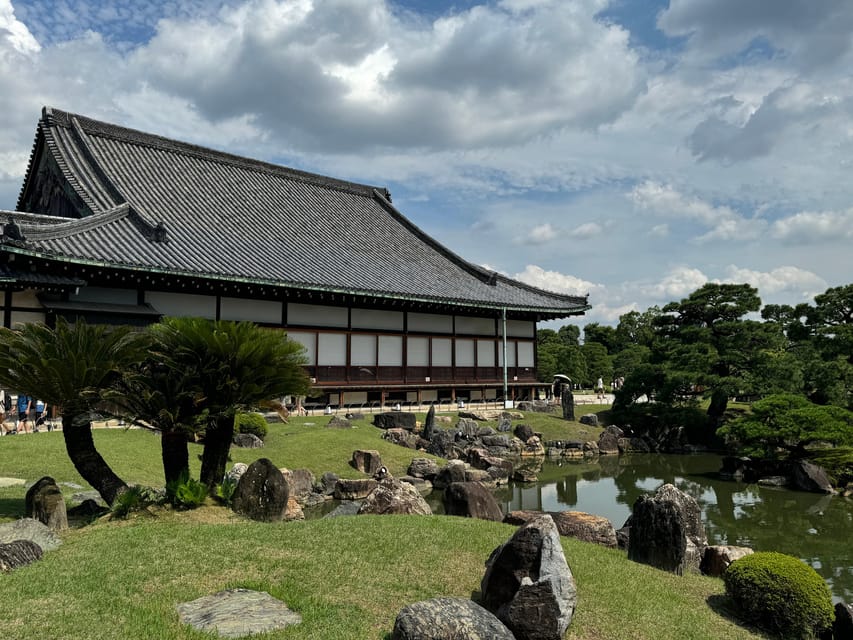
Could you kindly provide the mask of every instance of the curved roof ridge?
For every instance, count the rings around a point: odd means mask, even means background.
[[[367,197],[371,197],[373,189],[388,190],[381,187],[352,182],[300,170],[269,162],[249,158],[199,145],[180,141],[126,127],[97,120],[51,107],[45,107],[44,111],[55,125],[65,127],[72,127],[75,120],[87,134],[113,139],[123,142],[180,154],[197,157],[201,159],[286,178]]]
[[[97,228],[121,219],[131,214],[130,204],[122,203],[108,210],[96,213],[86,217],[73,219],[57,217],[49,217],[38,214],[24,214],[16,212],[12,214],[18,223],[27,240],[48,240],[69,237],[79,233]]]

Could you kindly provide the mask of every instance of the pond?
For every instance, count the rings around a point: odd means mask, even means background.
[[[652,493],[663,483],[671,483],[695,498],[701,507],[709,543],[748,546],[758,551],[778,551],[799,557],[816,569],[826,580],[836,601],[853,602],[853,499],[766,487],[721,480],[717,473],[721,466],[721,457],[714,455],[666,455],[650,454],[615,457],[601,457],[598,462],[545,462],[538,474],[539,482],[534,484],[511,484],[498,490],[496,496],[504,511],[523,509],[550,511],[577,510],[607,517],[619,529],[631,513],[631,507],[640,495]]]

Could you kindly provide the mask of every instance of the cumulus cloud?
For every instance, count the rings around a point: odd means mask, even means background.
[[[731,240],[744,241],[759,237],[768,224],[760,218],[746,219],[727,205],[715,206],[698,198],[686,196],[670,186],[649,181],[638,185],[627,195],[638,209],[645,210],[660,216],[696,221],[711,230],[694,238],[695,242],[702,243],[714,240]]]
[[[24,54],[33,54],[38,52],[42,47],[31,33],[24,23],[18,20],[15,15],[15,11],[10,0],[0,0],[0,40],[4,40],[13,49],[19,53]]]
[[[827,282],[812,272],[793,266],[783,266],[764,272],[730,265],[727,269],[727,274],[723,281],[734,283],[747,283],[757,288],[760,295],[773,295],[783,292],[790,292],[804,299],[810,299],[827,288]]]
[[[658,301],[668,302],[682,299],[708,282],[707,276],[700,269],[684,266],[679,266],[671,270],[660,282],[648,285],[640,285],[639,289],[642,294]]]
[[[781,219],[774,222],[771,228],[772,237],[789,244],[808,244],[826,241],[848,241],[853,238],[853,209],[848,209],[844,211],[802,212]]]
[[[583,295],[603,290],[602,285],[593,283],[574,276],[544,269],[536,265],[527,265],[523,271],[512,276],[515,279],[530,285],[554,292],[572,295]]]
[[[537,245],[546,243],[558,237],[559,233],[550,223],[546,223],[533,227],[523,242],[527,244]]]

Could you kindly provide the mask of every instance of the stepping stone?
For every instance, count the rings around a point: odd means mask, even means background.
[[[198,630],[208,632],[216,632],[220,637],[235,638],[282,629],[289,626],[301,623],[302,617],[288,608],[285,603],[269,595],[268,593],[239,588],[226,590],[185,603],[177,604],[177,609],[180,620]]]
[[[12,487],[17,486],[25,486],[26,482],[24,479],[5,477],[0,477],[0,488]]]

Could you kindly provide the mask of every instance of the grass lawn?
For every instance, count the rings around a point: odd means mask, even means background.
[[[304,617],[302,625],[258,638],[335,640],[384,639],[390,633],[396,613],[407,603],[438,596],[471,597],[478,588],[489,553],[513,534],[513,526],[455,517],[365,516],[274,524],[248,522],[220,507],[208,506],[189,512],[156,511],[113,522],[106,518],[63,535],[64,544],[36,563],[0,577],[0,638],[86,640],[121,638],[175,639],[208,637],[178,623],[176,604],[234,586],[257,589],[281,598]],[[579,606],[566,638],[589,640],[640,640],[762,638],[732,622],[721,607],[722,581],[698,576],[679,577],[627,561],[624,553],[565,538],[562,544],[578,585]],[[249,462],[263,455],[281,466],[310,468],[317,475],[326,470],[356,478],[359,474],[347,464],[354,448],[378,449],[391,472],[399,474],[418,453],[387,444],[366,420],[350,431],[325,429],[326,416],[294,419],[289,425],[273,425],[264,450],[232,450],[233,460]],[[47,474],[62,482],[83,483],[66,458],[61,433],[39,434],[0,438],[0,476],[25,478],[29,483]],[[94,432],[97,446],[109,463],[126,481],[162,486],[158,437],[138,430],[105,429]],[[579,439],[596,431],[580,424],[539,416],[527,422],[548,438]],[[18,518],[23,510],[24,487],[0,488],[0,519]],[[197,447],[191,449],[193,472],[198,473]]]

